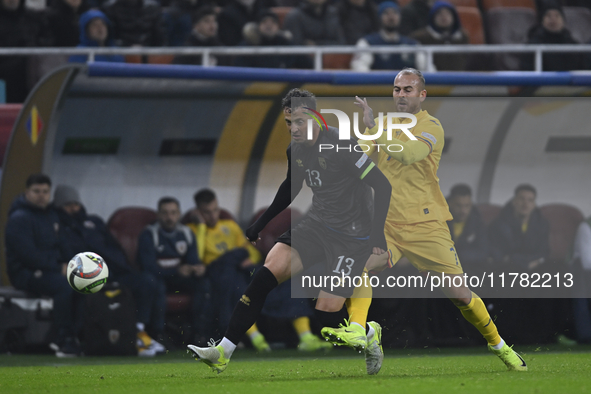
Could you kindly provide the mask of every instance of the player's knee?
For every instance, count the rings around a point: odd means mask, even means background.
[[[315,308],[320,311],[327,312],[339,312],[343,307],[345,299],[340,297],[336,297],[334,298],[318,298]]]

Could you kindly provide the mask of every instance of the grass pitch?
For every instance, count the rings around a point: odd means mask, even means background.
[[[295,393],[499,393],[591,393],[591,347],[561,348],[519,348],[529,367],[529,372],[507,372],[503,363],[483,347],[471,349],[419,349],[387,351],[381,372],[376,376],[366,376],[363,355],[350,350],[338,349],[328,354],[303,355],[295,351],[285,350],[262,356],[249,351],[237,350],[226,372],[218,375],[183,352],[173,352],[153,359],[90,357],[74,359],[58,359],[50,355],[0,355],[0,394],[55,393],[107,393],[111,394],[150,393],[256,393],[290,394]]]

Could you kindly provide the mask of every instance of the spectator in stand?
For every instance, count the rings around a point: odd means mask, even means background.
[[[577,44],[570,32],[565,26],[565,18],[563,10],[560,5],[547,2],[545,8],[541,9],[539,13],[539,22],[537,26],[532,27],[528,33],[528,44]],[[543,71],[560,71],[579,70],[584,68],[584,57],[579,53],[544,53],[542,57]],[[521,70],[532,71],[534,68],[534,56],[529,54],[522,55]]]
[[[73,47],[78,45],[80,33],[79,26],[79,17],[89,8],[87,4],[86,0],[54,0],[51,5],[47,13],[48,22],[53,36],[53,46],[60,47]]]
[[[400,19],[400,14],[398,5],[392,1],[385,1],[380,4],[378,10],[381,24],[381,28],[379,32],[368,35],[358,41],[357,46],[362,49],[370,46],[401,45],[413,46],[418,44],[416,41],[399,33]],[[356,71],[383,70],[399,70],[406,67],[421,68],[416,63],[416,56],[410,53],[398,54],[374,54],[360,51],[354,55],[351,64],[351,68]]]
[[[137,331],[138,356],[154,356],[158,353],[166,352],[164,346],[152,339],[145,330],[150,326],[152,311],[155,306],[156,295],[158,290],[155,278],[149,273],[136,271],[128,263],[121,247],[109,231],[103,220],[95,215],[88,215],[85,208],[82,204],[78,191],[72,187],[64,185],[58,185],[55,190],[53,203],[56,208],[60,221],[60,237],[72,254],[76,254],[88,251],[92,251],[103,257],[109,268],[109,282],[117,282],[130,289],[134,297],[137,315]]]
[[[279,20],[276,14],[269,10],[264,10],[259,16],[258,23],[248,23],[244,29],[244,41],[240,44],[243,46],[286,46],[293,45],[290,32],[280,30]],[[236,59],[235,65],[242,67],[284,68],[313,68],[312,60],[307,56],[287,55],[277,54],[275,55],[245,56],[241,56]]]
[[[223,9],[219,15],[220,35],[220,39],[224,45],[231,46],[236,46],[243,40],[243,27],[249,22],[256,22],[260,12],[264,9],[275,5],[274,1],[266,0],[231,0]]]
[[[489,259],[488,246],[488,241],[486,231],[486,227],[478,211],[474,206],[472,199],[472,192],[469,186],[464,184],[458,184],[452,187],[450,194],[447,200],[453,220],[447,222],[458,255],[463,266],[468,272],[472,272],[487,263]]]
[[[343,0],[338,5],[338,11],[341,25],[345,36],[346,45],[354,45],[363,37],[377,31],[380,24],[377,11],[377,7],[373,0]]]
[[[591,343],[591,299],[589,295],[591,287],[591,216],[581,223],[578,228],[576,233],[573,251],[572,261],[579,265],[575,270],[579,269],[583,271],[577,277],[578,280],[583,281],[586,294],[576,294],[572,300],[573,305],[575,332],[577,343]]]
[[[206,295],[207,289],[202,277],[205,272],[205,267],[198,257],[195,245],[195,237],[189,228],[180,223],[180,203],[173,197],[162,197],[158,203],[158,219],[155,224],[147,226],[139,236],[138,244],[137,261],[140,268],[156,278],[159,289],[156,296],[158,298],[156,312],[158,316],[155,320],[160,324],[156,338],[161,342],[167,342],[163,335],[166,306],[166,293],[181,293],[190,294],[192,298],[191,319],[192,330],[204,335],[206,321],[200,318],[203,310],[206,305]]]
[[[68,283],[66,277],[67,262],[74,255],[59,238],[59,217],[54,207],[50,204],[51,192],[51,179],[43,174],[32,174],[27,179],[25,192],[17,197],[11,205],[6,226],[5,237],[7,270],[11,283],[15,288],[29,292],[38,296],[48,296],[53,298],[53,323],[57,337],[49,344],[58,357],[74,357],[81,354],[75,327],[81,323],[81,316],[76,313],[76,304],[81,300]]]
[[[110,36],[110,21],[100,10],[92,9],[81,15],[79,23],[81,28],[79,28],[80,34],[79,43],[78,47],[111,47],[115,46],[113,40]],[[95,61],[112,62],[124,62],[125,58],[121,55],[95,55]],[[71,55],[68,62],[74,62],[83,63],[87,62],[87,55]]]
[[[192,15],[204,6],[201,3],[194,0],[173,0],[170,7],[163,9],[163,21],[169,46],[183,46],[188,40],[192,30]]]
[[[445,1],[437,1],[431,9],[429,17],[429,25],[422,29],[415,31],[410,37],[425,45],[448,45],[469,44],[469,38],[466,32],[462,29],[459,17],[454,6]],[[441,71],[461,71],[466,69],[466,57],[461,54],[454,53],[452,54],[434,54],[434,65],[436,70]]]
[[[0,0],[0,47],[7,48],[34,47],[51,45],[52,39],[46,20],[41,14],[32,12],[25,9],[24,0]],[[0,56],[0,78],[6,82],[6,98],[8,103],[23,103],[28,93],[27,78],[27,58],[23,56]]]
[[[545,262],[549,255],[549,223],[542,215],[535,202],[537,194],[536,189],[528,184],[520,184],[515,190],[514,196],[503,208],[498,217],[491,225],[489,229],[489,239],[491,246],[491,253],[495,262],[512,266],[525,272],[534,270]]]
[[[104,7],[104,12],[113,23],[115,32],[114,36],[116,45],[121,46],[138,46],[153,47],[162,46],[166,44],[165,32],[163,27],[161,13],[161,8],[159,4],[156,0],[110,0]]]
[[[298,8],[294,9],[286,15],[284,22],[284,29],[290,31],[293,37],[293,41],[295,45],[308,45],[312,46],[323,45],[341,45],[345,44],[345,37],[341,26],[337,9],[329,4],[327,0],[303,0]]]
[[[193,26],[189,39],[185,42],[185,46],[204,47],[221,46],[223,45],[218,37],[218,25],[216,13],[213,7],[206,6],[200,9],[193,14]],[[202,65],[202,55],[196,55],[182,56],[178,55],[174,59],[173,63],[178,64],[189,64]],[[210,56],[209,61],[211,66],[218,65],[218,58],[214,56]],[[223,56],[221,60],[227,60]]]
[[[413,0],[401,9],[401,15],[400,34],[409,35],[415,31],[423,28],[429,25],[431,7],[434,4],[435,0]]]

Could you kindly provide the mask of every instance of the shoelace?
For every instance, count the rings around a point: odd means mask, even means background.
[[[219,342],[221,342],[221,340],[217,340],[217,342],[215,339],[211,338],[210,339],[208,342],[208,346],[211,347],[216,347]]]
[[[349,319],[344,319],[345,324],[344,326],[341,322],[339,325],[339,328],[347,328],[350,324],[350,318],[352,317],[349,317]]]

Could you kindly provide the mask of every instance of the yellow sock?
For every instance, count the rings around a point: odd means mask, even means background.
[[[259,334],[259,331],[257,326],[255,322],[246,332],[249,337],[252,338],[258,334]]]
[[[372,301],[372,288],[369,284],[369,277],[367,277],[367,286],[365,286],[365,278],[362,274],[363,281],[363,285],[355,289],[351,297],[346,300],[346,305],[349,316],[350,323],[357,323],[365,329],[367,320],[368,311]],[[367,270],[364,269],[363,273],[367,275]]]
[[[458,307],[465,319],[473,325],[474,325],[491,346],[498,345],[501,341],[501,337],[500,337],[496,326],[489,314],[482,300],[472,291],[472,301],[466,306],[462,306]]]
[[[293,326],[299,336],[311,332],[310,321],[309,317],[305,316],[303,316],[298,318],[293,321]]]

